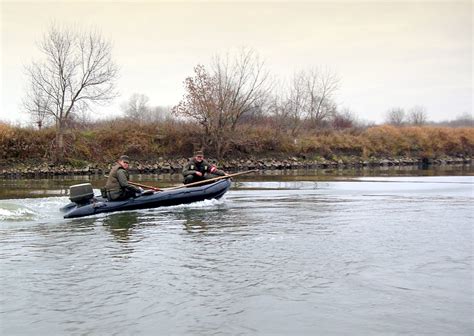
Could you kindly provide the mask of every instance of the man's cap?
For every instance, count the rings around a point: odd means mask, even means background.
[[[125,155],[121,155],[123,156],[120,156],[119,160],[125,162],[125,163],[129,163],[130,161],[130,160],[129,156]]]
[[[201,150],[196,151],[194,152],[194,156],[203,156],[203,151]]]

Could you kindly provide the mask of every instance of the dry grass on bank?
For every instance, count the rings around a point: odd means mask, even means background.
[[[472,156],[474,152],[474,128],[420,127],[410,127],[376,126],[361,130],[346,129],[342,131],[326,130],[303,134],[296,138],[270,127],[255,125],[243,125],[230,142],[229,157],[246,157],[297,156],[330,158],[335,155],[349,155],[363,158],[374,157],[425,157],[432,158],[446,156]],[[67,149],[66,157],[73,163],[88,162],[112,162],[121,154],[126,153],[140,160],[155,161],[158,157],[173,158],[189,157],[196,145],[202,141],[202,135],[196,125],[175,121],[151,124],[135,124],[123,118],[94,124],[69,131],[66,137]],[[54,145],[55,131],[51,128],[40,130],[10,126],[0,122],[0,154],[3,162],[13,163],[28,160],[48,161],[51,156]],[[212,148],[207,151],[212,154]]]

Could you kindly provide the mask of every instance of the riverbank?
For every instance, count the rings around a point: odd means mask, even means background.
[[[221,168],[229,172],[243,171],[256,169],[261,170],[323,169],[333,168],[344,169],[371,167],[405,167],[409,166],[420,167],[451,165],[472,165],[472,157],[457,157],[425,158],[394,157],[364,159],[352,156],[353,157],[342,157],[331,159],[319,158],[315,160],[308,160],[304,158],[290,157],[282,159],[269,158],[257,159],[253,158],[217,161],[211,158],[207,161],[213,162]],[[25,162],[0,166],[0,178],[27,178],[72,175],[100,175],[107,174],[113,164],[84,163],[79,167],[71,165],[57,165],[44,162]],[[188,160],[184,158],[169,160],[159,158],[156,160],[133,162],[130,169],[131,174],[146,174],[179,173]]]

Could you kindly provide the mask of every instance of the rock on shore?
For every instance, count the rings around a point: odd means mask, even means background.
[[[219,162],[210,158],[207,161],[216,163],[219,167],[229,172],[251,170],[255,169],[260,170],[281,170],[304,169],[350,168],[402,166],[458,165],[472,165],[472,158],[468,157],[446,157],[434,159],[401,157],[397,158],[378,158],[362,159],[359,157],[351,157],[337,158],[330,160],[322,158],[315,160],[308,160],[294,157],[290,157],[282,160],[269,158],[265,159],[246,159],[226,160]],[[41,177],[71,175],[102,175],[107,174],[113,164],[100,164],[88,163],[83,167],[79,168],[66,165],[56,165],[43,162],[39,163],[21,163],[11,164],[8,168],[4,163],[0,168],[0,176],[4,178],[37,177]],[[180,173],[188,159],[184,158],[172,160],[166,160],[162,158],[158,158],[155,160],[133,162],[130,169],[131,173],[144,174]]]

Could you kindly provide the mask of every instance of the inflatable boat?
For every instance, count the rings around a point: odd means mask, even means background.
[[[95,196],[93,192],[91,184],[86,183],[70,187],[70,203],[60,209],[64,214],[64,218],[75,218],[110,212],[152,208],[185,204],[211,199],[219,199],[224,195],[231,185],[229,177],[210,184],[188,187],[170,188],[170,190],[154,191],[148,191],[137,197],[119,201],[109,201],[101,196]]]

